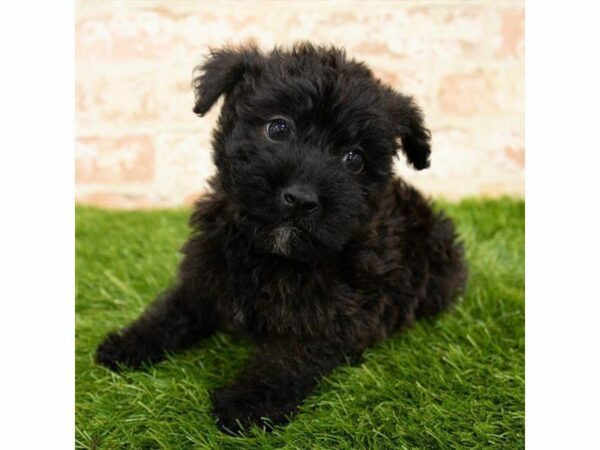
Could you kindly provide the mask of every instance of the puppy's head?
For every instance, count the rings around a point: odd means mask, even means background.
[[[234,206],[238,224],[262,249],[294,259],[307,260],[341,250],[348,241],[368,223],[382,190],[392,175],[393,158],[400,148],[412,166],[419,170],[429,166],[429,132],[424,126],[422,113],[410,97],[399,94],[377,80],[365,65],[346,58],[343,50],[300,44],[288,51],[277,49],[265,55],[253,47],[229,48],[213,51],[205,63],[197,68],[193,84],[196,100],[194,112],[202,117],[223,94],[224,102],[213,140],[214,158],[220,184]]]

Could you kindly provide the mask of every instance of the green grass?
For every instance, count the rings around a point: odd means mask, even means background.
[[[522,448],[524,444],[524,203],[518,200],[496,200],[469,200],[443,206],[455,220],[466,244],[471,275],[466,295],[456,309],[434,321],[420,322],[405,334],[396,336],[369,350],[359,366],[340,368],[322,382],[290,424],[270,434],[254,428],[243,437],[226,436],[217,429],[209,412],[209,391],[233,378],[250,356],[250,343],[219,333],[188,352],[177,355],[145,372],[113,373],[93,363],[94,349],[106,333],[132,321],[156,295],[172,281],[179,257],[178,250],[186,239],[188,211],[114,212],[78,207],[76,220],[76,442],[79,448],[133,449],[176,448],[270,449],[457,448]]]

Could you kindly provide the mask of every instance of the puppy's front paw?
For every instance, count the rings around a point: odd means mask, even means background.
[[[254,424],[269,431],[276,425],[287,423],[290,415],[296,411],[298,405],[283,398],[275,398],[272,393],[265,390],[245,390],[228,387],[215,390],[212,395],[213,413],[218,420],[217,424],[222,431],[234,433],[249,428]]]
[[[134,335],[117,333],[112,333],[107,336],[102,344],[97,348],[96,355],[96,361],[100,364],[114,371],[119,371],[123,366],[135,369],[140,369],[145,362],[155,362],[161,358],[161,353],[156,349],[139,339]]]

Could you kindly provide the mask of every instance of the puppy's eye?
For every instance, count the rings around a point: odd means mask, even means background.
[[[287,140],[291,134],[291,128],[290,123],[286,120],[282,118],[275,118],[266,124],[265,131],[266,137],[270,140],[274,142],[279,142]]]
[[[343,161],[348,170],[352,171],[354,173],[358,174],[363,170],[364,166],[364,154],[360,148],[355,148],[346,153],[343,158]]]

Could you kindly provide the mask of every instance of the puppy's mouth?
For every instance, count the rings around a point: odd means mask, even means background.
[[[300,261],[311,261],[329,252],[318,240],[318,239],[305,229],[292,223],[286,223],[277,226],[269,233],[267,247],[271,253],[285,257],[289,259]]]
[[[307,262],[326,258],[342,249],[350,237],[352,222],[345,227],[340,226],[333,228],[328,222],[323,223],[305,218],[280,218],[276,221],[262,221],[254,220],[247,214],[244,221],[240,223],[245,225],[250,241],[264,252],[294,260]]]

